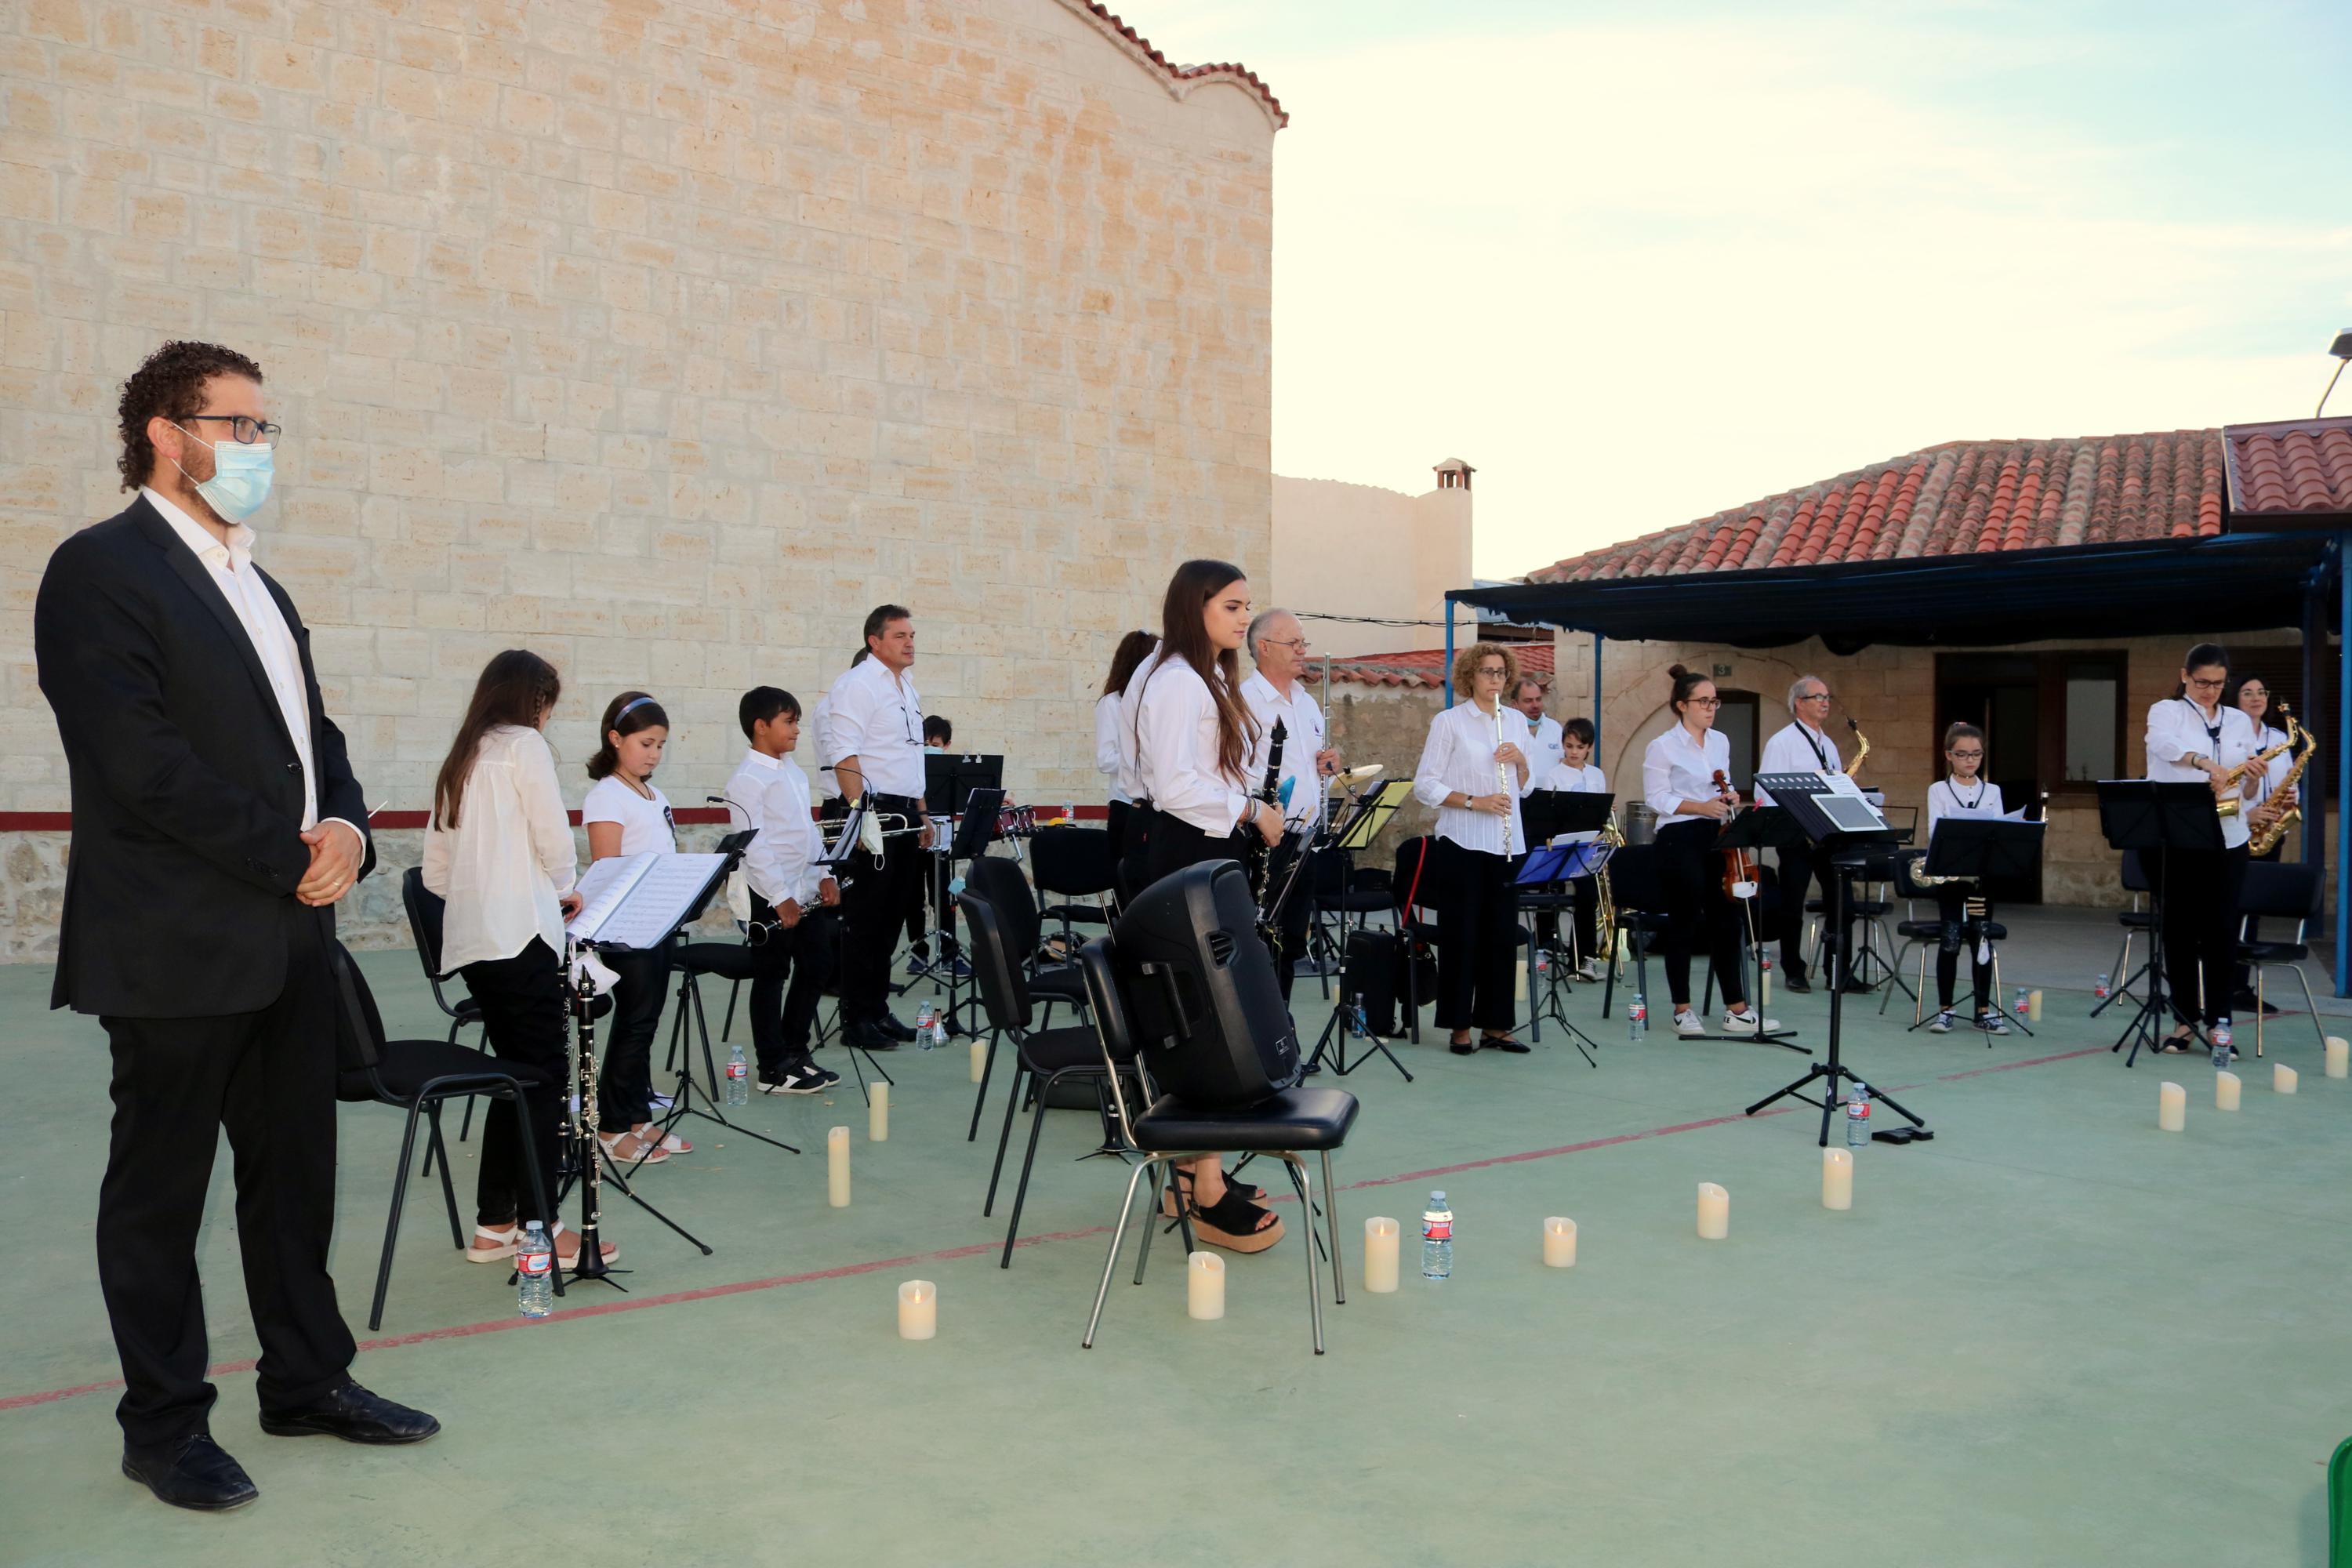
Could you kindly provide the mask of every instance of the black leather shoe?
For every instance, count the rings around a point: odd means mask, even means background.
[[[220,1448],[206,1432],[193,1432],[159,1447],[137,1448],[126,1446],[121,1461],[122,1475],[147,1486],[160,1501],[180,1508],[208,1511],[225,1511],[247,1505],[257,1499],[257,1489],[237,1462]]]
[[[353,1383],[345,1384],[312,1405],[291,1411],[260,1413],[259,1423],[264,1432],[282,1436],[328,1435],[362,1445],[397,1445],[421,1442],[440,1431],[439,1421],[426,1414],[394,1403]]]
[[[1792,994],[1806,994],[1811,993],[1812,989],[1806,976],[1791,973],[1784,978],[1783,989]]]
[[[916,1038],[916,1032],[913,1027],[886,1012],[872,1022],[873,1026],[881,1033],[898,1041],[911,1042]]]
[[[845,1026],[842,1038],[846,1046],[869,1052],[897,1050],[901,1042],[873,1023],[851,1023]]]

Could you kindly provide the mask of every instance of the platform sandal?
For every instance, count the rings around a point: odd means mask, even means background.
[[[1246,1255],[1265,1251],[1281,1240],[1285,1230],[1281,1217],[1238,1196],[1236,1192],[1229,1191],[1223,1200],[1205,1208],[1192,1207],[1192,1231],[1199,1243]]]

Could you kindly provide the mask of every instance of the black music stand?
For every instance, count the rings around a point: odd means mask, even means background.
[[[1715,847],[1719,850],[1779,848],[1810,842],[1808,835],[1785,807],[1777,805],[1743,809],[1722,827]],[[1764,1014],[1763,967],[1769,933],[1755,929],[1761,924],[1760,917],[1750,925],[1749,956],[1755,969],[1748,1000],[1760,1026],[1757,1034],[1714,1037],[1758,1041],[1793,1050],[1804,1050],[1787,1042],[1798,1032],[1790,1028],[1770,1033],[1760,1029]],[[1759,912],[1762,901],[1761,862],[1758,857],[1759,878],[1745,899],[1735,899],[1752,914]],[[1778,800],[1778,790],[1767,784],[1766,788]]]
[[[942,927],[960,885],[952,871],[956,863],[978,858],[993,842],[1005,795],[1000,784],[992,782],[963,788],[963,773],[954,772],[949,798],[962,800],[962,810],[952,818],[952,830],[938,867]],[[961,975],[951,962],[948,966],[945,1006],[937,1016],[950,1037],[978,1037],[980,1025],[964,1020],[964,1010],[978,1005],[976,976]],[[993,764],[985,771],[1001,776],[1001,756],[947,760]],[[1018,962],[1033,962],[1034,954],[1024,954]],[[950,936],[942,953],[955,946]]]
[[[2111,1055],[2131,1041],[2126,1067],[2132,1068],[2142,1047],[2154,1047],[2163,1031],[2167,999],[2163,931],[2168,866],[2166,849],[2220,850],[2225,847],[2210,787],[2202,783],[2128,779],[2097,781],[2096,789],[2103,833],[2112,848],[2140,850],[2144,863],[2154,858],[2147,981],[2144,1001],[2111,1049]],[[2205,1040],[2200,1021],[2189,1020],[2193,1037]]]
[[[926,752],[924,809],[934,821],[953,824],[965,811],[971,795],[979,789],[996,790],[1002,797],[1003,754]],[[950,888],[954,859],[961,858],[946,841],[929,850],[929,902],[935,917],[929,932],[935,962],[946,968],[950,1015],[960,1011],[960,989],[971,982],[969,974],[959,976],[955,967],[961,958],[961,946],[952,931],[954,906]],[[936,969],[931,976],[936,985],[940,978]],[[968,1032],[956,1026],[952,1033]]]
[[[1518,889],[1562,888],[1574,878],[1600,873],[1613,851],[1613,846],[1590,839],[1558,845],[1547,844],[1528,853],[1514,881]],[[1548,1016],[1567,1032],[1570,1043],[1591,1067],[1598,1068],[1593,1053],[1600,1044],[1569,1019],[1558,1002],[1563,966],[1555,963],[1543,978],[1542,996],[1537,996],[1531,985],[1531,1017],[1537,1027]],[[1548,901],[1544,907],[1567,908],[1573,919],[1572,903],[1563,893],[1538,894]],[[1600,817],[1604,820],[1612,796],[1594,795],[1586,797],[1601,804]]]
[[[1855,796],[1840,793],[1819,773],[1759,775],[1757,784],[1768,791],[1823,856],[1833,874],[1825,886],[1825,916],[1842,942],[1848,938],[1855,879],[1864,872],[1868,850],[1891,846],[1897,837],[1876,809]],[[1860,1085],[1863,1080],[1841,1061],[1843,987],[1832,985],[1826,1059],[1814,1062],[1803,1076],[1745,1109],[1750,1117],[1785,1096],[1821,1107],[1820,1146],[1827,1147],[1842,1080]],[[1881,1089],[1875,1098],[1917,1128],[1925,1123]],[[1819,1080],[1822,1086],[1819,1100],[1804,1091]]]
[[[1947,818],[1931,830],[1929,846],[1921,868],[1928,876],[1969,878],[1983,887],[1990,876],[2015,877],[2031,874],[2040,858],[2046,824],[2005,818]],[[2002,1006],[1997,986],[1990,999],[1990,1009],[2029,1038],[2034,1035],[2025,1021]],[[1908,1033],[1927,1026],[1936,1015],[1925,1011]]]
[[[1370,1061],[1374,1054],[1386,1058],[1409,1084],[1415,1078],[1390,1050],[1387,1043],[1360,1026],[1362,1008],[1355,999],[1342,996],[1302,1068],[1302,1076],[1320,1070],[1322,1058],[1336,1037],[1338,1043],[1332,1068],[1342,1078]],[[1408,780],[1384,781],[1370,796],[1349,794],[1349,813],[1344,821],[1323,834],[1326,845],[1346,852],[1367,846],[1395,813],[1411,786]],[[1370,1043],[1370,1048],[1349,1061],[1347,1040],[1351,1034]],[[1303,865],[1311,847],[1303,846],[1298,860]],[[1410,911],[1406,911],[1400,926],[1410,926]],[[1401,946],[1409,940],[1402,930],[1399,935]]]

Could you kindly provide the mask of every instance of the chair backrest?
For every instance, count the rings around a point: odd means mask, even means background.
[[[968,890],[957,895],[957,904],[963,913],[969,931],[969,950],[982,1005],[992,1028],[1017,1033],[1027,1029],[1032,1009],[1017,967],[1013,963],[995,906]]]
[[[1017,863],[1006,858],[984,855],[968,861],[965,877],[968,888],[994,909],[1015,967],[1025,969],[1038,944],[1040,925],[1035,899]]]
[[[1612,901],[1618,909],[1656,915],[1666,913],[1669,903],[1658,861],[1659,847],[1654,843],[1623,845],[1612,855],[1608,867]]]
[[[2239,897],[2239,914],[2244,918],[2268,917],[2295,920],[2305,923],[2318,919],[2324,896],[2318,867],[2297,862],[2249,860]]]
[[[1349,890],[1349,861],[1345,852],[1332,846],[1311,850],[1307,874],[1309,889],[1318,902],[1327,902],[1343,897]]]
[[[1409,898],[1418,910],[1433,910],[1434,886],[1431,880],[1425,862],[1435,838],[1425,835],[1401,842],[1394,857],[1391,895],[1404,921],[1420,921],[1423,917],[1402,909]]]
[[[1095,897],[1113,889],[1117,870],[1107,829],[1064,826],[1040,828],[1030,840],[1031,871],[1038,890],[1066,898]]]
[[[1126,1103],[1122,1068],[1137,1071],[1148,1093],[1156,1094],[1136,1050],[1129,1010],[1118,981],[1112,957],[1113,938],[1104,937],[1092,940],[1081,947],[1077,961],[1088,996],[1090,1016],[1108,1068],[1113,1097],[1121,1131],[1131,1125],[1131,1109]]]
[[[445,901],[425,885],[421,868],[412,867],[402,877],[402,898],[418,957],[426,975],[436,983],[447,977],[441,964]]]
[[[1927,850],[1909,850],[1894,857],[1892,863],[1895,885],[1898,895],[1906,900],[1933,900],[1937,896],[1937,888],[1922,885],[1917,879],[1924,867],[1927,856]]]
[[[381,1015],[359,966],[339,942],[330,942],[329,959],[337,986],[335,1037],[340,1099],[373,1099],[373,1069],[381,1063],[385,1033]]]
[[[2121,855],[2121,885],[2126,890],[2137,895],[2146,894],[2153,890],[2143,861],[2137,849],[2124,849]]]

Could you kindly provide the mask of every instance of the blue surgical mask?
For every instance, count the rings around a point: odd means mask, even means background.
[[[194,482],[197,492],[221,517],[238,521],[246,521],[264,504],[270,491],[274,471],[272,447],[261,443],[245,444],[232,441],[207,445],[215,456],[215,475],[209,479]]]

